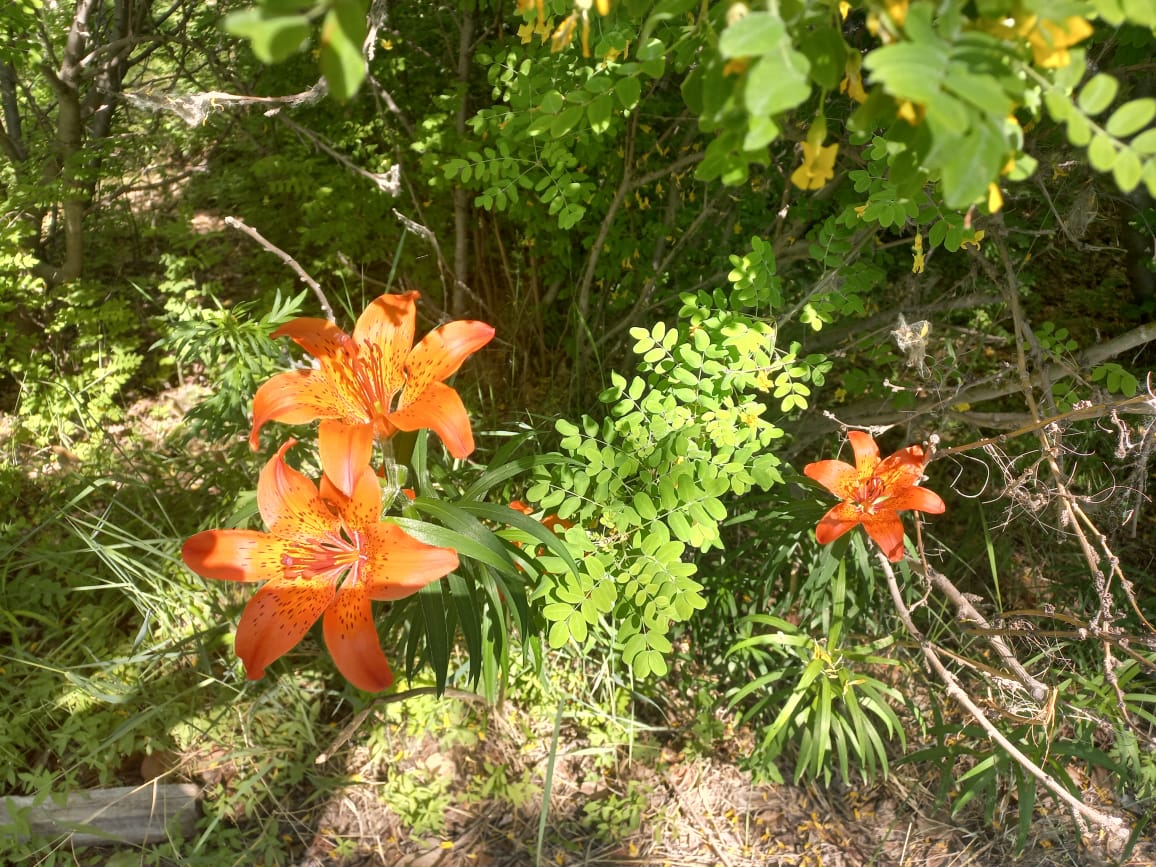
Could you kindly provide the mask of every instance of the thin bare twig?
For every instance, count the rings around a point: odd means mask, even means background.
[[[287,253],[269,241],[256,230],[249,226],[241,220],[232,216],[226,216],[224,222],[229,226],[243,232],[265,249],[275,255],[291,268],[298,276],[315,294],[323,311],[330,322],[335,322],[335,316],[332,308],[318,282],[308,274],[296,260]]]
[[[980,726],[988,737],[1018,763],[1023,770],[1032,776],[1072,810],[1073,814],[1104,829],[1120,844],[1128,840],[1129,830],[1123,818],[1099,811],[1085,804],[1065,788],[1027,756],[999,730],[963,688],[953,673],[944,665],[935,647],[916,626],[906,605],[890,562],[880,552],[878,559],[882,567],[895,608],[905,629],[918,644],[928,664],[944,684],[947,692]]]

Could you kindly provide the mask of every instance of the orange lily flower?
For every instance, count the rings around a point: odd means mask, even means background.
[[[540,522],[543,526],[557,533],[560,526],[563,531],[574,526],[573,522],[560,518],[556,513],[551,513],[543,516]],[[509,503],[509,507],[528,516],[532,516],[534,511],[532,507],[520,500],[514,500]]]
[[[494,327],[480,321],[453,321],[432,330],[414,347],[417,291],[384,295],[374,300],[358,319],[352,337],[324,318],[298,318],[273,331],[272,338],[288,336],[317,360],[318,368],[280,373],[263,384],[255,394],[250,446],[256,451],[261,427],[270,420],[298,424],[320,419],[322,449],[354,449],[357,429],[369,430],[378,439],[387,439],[399,430],[411,431],[426,427],[435,431],[455,458],[465,458],[475,449],[468,416],[458,392],[444,383],[472,353],[486,345],[494,335]]]
[[[235,651],[244,663],[248,679],[260,679],[268,665],[295,647],[322,614],[324,640],[340,672],[356,687],[369,691],[385,690],[393,681],[372,617],[371,602],[402,599],[457,568],[459,560],[455,550],[422,544],[393,524],[380,521],[382,493],[378,479],[369,465],[345,466],[346,452],[321,453],[323,475],[319,487],[285,462],[284,455],[296,442],[290,439],[264,467],[258,481],[258,508],[270,532],[235,529],[208,530],[194,535],[183,545],[182,558],[188,567],[207,579],[265,583],[247,604],[237,629]],[[338,490],[334,478],[350,479],[350,495]]]
[[[910,510],[938,514],[945,512],[945,504],[938,494],[918,485],[925,462],[924,450],[916,444],[900,450],[881,462],[877,445],[871,434],[851,430],[848,435],[855,457],[856,467],[837,460],[826,460],[808,464],[804,469],[804,474],[822,485],[842,500],[829,510],[816,527],[816,540],[823,545],[833,542],[857,525],[862,525],[867,534],[879,545],[891,562],[900,562],[904,553],[904,531],[898,512]]]

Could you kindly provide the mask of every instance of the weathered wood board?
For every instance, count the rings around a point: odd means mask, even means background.
[[[87,790],[70,793],[63,807],[50,800],[36,805],[33,797],[13,796],[0,798],[0,825],[7,834],[15,830],[18,836],[57,837],[68,836],[75,845],[122,843],[143,844],[167,840],[172,822],[186,838],[193,833],[196,819],[196,804],[199,788],[192,784],[149,784],[139,786]]]

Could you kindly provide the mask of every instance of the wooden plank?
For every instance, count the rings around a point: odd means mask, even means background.
[[[11,796],[0,799],[0,828],[23,839],[31,837],[69,837],[74,845],[121,843],[144,844],[168,840],[170,823],[175,823],[183,836],[190,837],[195,829],[198,786],[191,784],[148,784],[141,786],[86,790],[70,793],[63,807],[50,800],[37,804],[37,797]]]

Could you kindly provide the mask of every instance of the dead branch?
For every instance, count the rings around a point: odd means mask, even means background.
[[[323,311],[330,322],[335,322],[335,315],[319,283],[307,273],[299,263],[287,253],[269,241],[256,230],[246,224],[241,220],[232,216],[226,216],[224,222],[229,226],[243,232],[265,249],[278,257],[293,270],[298,276],[315,294]]]
[[[1125,844],[1129,835],[1129,829],[1122,818],[1101,812],[1085,804],[1028,757],[993,724],[984,712],[962,687],[958,679],[943,663],[936,648],[922,633],[915,624],[904,600],[891,564],[881,552],[877,557],[885,575],[894,606],[905,629],[918,644],[928,664],[945,686],[947,694],[959,704],[979,725],[990,739],[1016,761],[1022,769],[1033,777],[1070,808],[1075,816],[1102,828],[1119,844]]]

